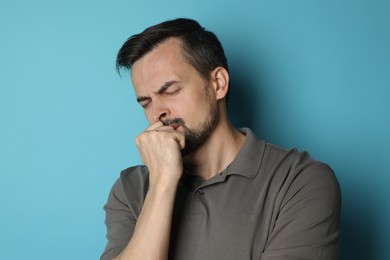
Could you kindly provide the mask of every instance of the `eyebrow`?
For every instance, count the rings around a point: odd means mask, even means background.
[[[166,82],[157,90],[159,91],[155,92],[157,94],[161,94],[165,92],[168,88],[175,84],[181,82],[179,81],[174,80]],[[151,98],[147,96],[141,96],[137,97],[137,102],[140,103],[144,101],[150,100]]]

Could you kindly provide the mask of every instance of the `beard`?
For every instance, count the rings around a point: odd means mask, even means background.
[[[210,100],[209,105],[209,110],[207,114],[207,118],[202,122],[201,122],[196,126],[192,128],[192,129],[186,126],[185,122],[182,118],[168,119],[163,121],[164,125],[180,125],[184,129],[185,143],[185,147],[181,151],[183,156],[187,155],[195,151],[206,142],[210,135],[214,129],[218,122],[220,117],[219,112],[217,108],[217,104],[213,103]]]

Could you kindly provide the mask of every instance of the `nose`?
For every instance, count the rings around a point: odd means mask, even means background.
[[[156,123],[157,121],[161,121],[165,119],[170,115],[170,111],[166,105],[160,101],[155,101],[153,105],[152,112],[152,119],[153,123]]]

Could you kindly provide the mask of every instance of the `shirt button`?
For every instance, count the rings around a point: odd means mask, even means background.
[[[203,189],[199,189],[197,192],[198,195],[204,195],[204,193]]]

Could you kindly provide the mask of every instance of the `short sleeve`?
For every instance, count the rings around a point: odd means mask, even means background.
[[[341,198],[341,194],[338,182],[332,170],[327,165],[316,162],[304,165],[298,169],[294,169],[295,173],[291,175],[292,180],[286,180],[287,185],[286,190],[283,196],[280,209],[265,249],[261,259],[265,260],[278,259],[276,260],[289,259],[313,259],[317,260],[324,259],[329,260],[334,259],[338,259],[339,249],[339,229]]]
[[[108,241],[104,251],[101,257],[101,260],[107,260],[116,257],[127,245],[133,235],[137,220],[143,205],[148,187],[148,174],[146,168],[141,166],[136,166],[127,169],[122,172],[120,177],[114,184],[110,192],[106,205],[104,206],[105,214],[105,222],[107,230],[106,237]]]

